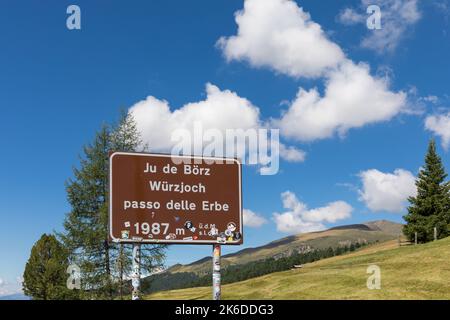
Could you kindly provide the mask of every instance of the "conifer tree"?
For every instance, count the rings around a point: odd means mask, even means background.
[[[143,143],[134,118],[132,115],[122,111],[119,123],[111,135],[112,151],[133,152],[143,152],[148,151],[148,146]],[[141,246],[141,268],[144,273],[149,273],[149,274],[162,267],[165,257],[166,245],[157,245],[145,244]],[[124,290],[123,289],[123,276],[131,271],[132,245],[120,244],[119,253],[117,259],[117,263],[119,283],[119,293],[121,299]]]
[[[67,299],[74,298],[76,294],[67,288],[67,280],[70,275],[66,273],[68,265],[68,253],[60,242],[52,235],[43,234],[40,239],[36,242],[32,248],[30,256],[26,264],[23,276],[23,290],[25,294],[36,300],[44,300]]]
[[[71,262],[76,264],[81,268],[82,290],[89,293],[92,298],[112,298],[114,290],[111,268],[111,259],[112,251],[108,241],[107,225],[108,213],[107,193],[108,187],[108,154],[111,149],[110,134],[110,128],[105,125],[96,135],[94,142],[84,147],[84,155],[80,160],[80,167],[73,169],[74,177],[68,180],[66,187],[68,201],[72,209],[66,216],[64,223],[65,232],[59,235],[70,253]]]
[[[431,140],[429,144],[424,166],[420,171],[416,181],[417,191],[417,195],[409,198],[410,205],[408,209],[408,214],[403,217],[407,223],[403,230],[404,233],[410,241],[414,241],[415,234],[417,231],[418,238],[418,242],[422,243],[432,241],[434,237],[434,228],[437,228],[438,238],[446,237],[450,235],[450,186],[446,179],[447,175],[441,159],[436,151],[435,141]]]
[[[122,293],[124,275],[129,273],[131,265],[131,248],[124,245],[115,244],[108,241],[108,195],[109,152],[114,151],[136,151],[142,145],[133,115],[123,113],[118,125],[114,127],[104,125],[101,130],[97,133],[93,142],[84,148],[84,155],[80,160],[80,167],[73,169],[74,177],[68,180],[66,188],[69,202],[72,209],[66,216],[64,223],[64,232],[59,235],[69,251],[71,261],[77,264],[81,269],[82,289],[87,293],[85,298],[112,299],[117,295],[118,289]],[[165,257],[164,252],[165,246],[145,246],[141,251],[143,271],[151,272],[155,267],[161,265]]]

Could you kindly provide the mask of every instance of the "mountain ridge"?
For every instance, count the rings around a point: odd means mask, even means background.
[[[316,299],[325,300],[403,300],[407,299],[416,300],[439,300],[450,299],[450,270],[447,265],[450,258],[450,237],[424,244],[405,246],[399,246],[396,240],[375,244],[347,254],[328,258],[305,264],[302,268],[289,270],[267,274],[259,277],[222,285],[222,299],[240,300],[279,299],[298,300],[302,299],[311,300]],[[156,292],[145,296],[144,299],[211,299],[211,286],[206,286]],[[381,290],[370,290],[367,286],[368,275],[367,267],[374,264],[378,265],[382,271]]]
[[[403,225],[398,223],[387,220],[375,220],[356,224],[337,226],[325,230],[288,236],[271,241],[264,245],[256,247],[245,248],[234,253],[221,256],[221,263],[223,267],[233,264],[238,264],[265,259],[271,257],[275,258],[292,254],[296,252],[302,253],[309,250],[348,245],[355,242],[361,242],[366,243],[387,241],[397,238],[401,233]],[[176,264],[163,271],[172,273],[183,272],[193,272],[199,274],[210,272],[211,266],[211,257],[207,256],[188,264]]]
[[[16,293],[14,294],[8,294],[0,296],[0,300],[31,300],[31,298],[22,293]]]

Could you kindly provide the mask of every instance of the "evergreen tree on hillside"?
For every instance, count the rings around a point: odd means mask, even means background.
[[[122,111],[120,123],[111,134],[111,143],[113,151],[132,152],[143,152],[148,151],[148,146],[143,144],[137,125],[132,115]],[[141,247],[141,268],[143,272],[150,273],[163,266],[165,254],[166,245],[143,244]],[[122,299],[123,291],[123,279],[125,275],[131,271],[132,261],[131,262],[132,252],[132,245],[128,244],[120,244],[116,265],[118,269],[119,287],[119,294]]]
[[[70,291],[67,287],[67,280],[70,275],[66,273],[68,265],[68,253],[60,242],[52,235],[43,234],[40,239],[36,242],[32,248],[30,256],[26,264],[23,276],[23,290],[25,294],[36,300],[70,299],[76,297],[76,292]]]
[[[407,223],[403,230],[408,239],[413,241],[415,236],[416,231],[418,235],[418,242],[427,242],[433,240],[434,236],[434,226],[437,230],[438,238],[446,237],[450,235],[450,187],[449,183],[445,181],[447,176],[445,169],[439,156],[436,151],[436,146],[434,140],[430,140],[424,166],[420,171],[416,181],[417,191],[417,196],[409,198],[410,206],[408,209],[408,214],[403,217]]]
[[[73,168],[74,178],[68,180],[66,188],[69,202],[72,209],[66,216],[64,223],[64,232],[59,235],[70,253],[70,259],[81,268],[82,288],[87,293],[89,298],[112,299],[117,295],[117,288],[121,293],[123,285],[122,278],[130,272],[131,262],[131,248],[124,245],[108,243],[108,194],[109,152],[114,151],[137,151],[141,144],[139,134],[132,116],[124,113],[116,127],[105,126],[97,133],[93,142],[84,148],[84,155],[80,160],[80,168]],[[151,272],[155,267],[161,265],[164,258],[164,246],[145,246],[141,251],[143,271]]]

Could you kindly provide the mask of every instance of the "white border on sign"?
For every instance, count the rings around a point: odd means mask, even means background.
[[[149,157],[162,157],[179,158],[200,159],[211,160],[234,161],[238,166],[239,180],[239,209],[240,229],[240,233],[243,239],[243,225],[242,202],[242,184],[241,173],[242,167],[241,163],[238,159],[234,158],[207,157],[199,156],[174,155],[168,154],[142,153],[126,152],[113,152],[109,157],[110,162],[109,165],[109,232],[112,242],[123,243],[134,243],[171,244],[169,243],[178,244],[215,244],[219,243],[217,240],[194,240],[190,241],[176,240],[163,240],[159,239],[155,240],[149,239],[142,239],[138,240],[117,238],[113,237],[112,230],[112,216],[113,212],[112,207],[112,190],[113,192],[112,184],[113,158],[117,155],[128,155]],[[239,245],[238,241],[234,242],[220,243],[222,245]]]

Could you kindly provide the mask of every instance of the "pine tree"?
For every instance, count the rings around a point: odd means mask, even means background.
[[[108,234],[108,190],[109,155],[110,151],[136,151],[142,145],[134,118],[129,114],[123,113],[118,125],[114,127],[105,126],[97,133],[93,143],[84,148],[84,155],[80,160],[80,168],[74,168],[74,178],[69,180],[67,184],[67,194],[72,210],[68,213],[64,222],[64,231],[60,236],[63,242],[69,251],[71,260],[81,268],[82,285],[89,298],[112,299],[117,295],[117,289],[122,293],[124,275],[130,271],[131,265],[131,246],[109,243]],[[146,246],[141,250],[143,271],[151,272],[155,267],[161,265],[165,257],[164,252],[165,246]]]
[[[430,140],[424,166],[420,171],[416,181],[417,191],[417,195],[409,198],[410,206],[408,209],[408,214],[403,217],[407,223],[403,230],[404,233],[410,241],[414,241],[415,233],[417,231],[418,238],[418,242],[423,243],[433,240],[434,236],[434,228],[437,228],[438,238],[446,237],[450,235],[450,185],[445,180],[447,176],[445,169],[439,156],[436,151],[436,146],[434,140]]]
[[[74,293],[67,288],[67,280],[69,276],[66,272],[68,265],[68,253],[60,242],[52,235],[43,234],[40,239],[36,242],[32,248],[30,256],[26,264],[23,276],[23,290],[25,294],[37,300],[69,299],[75,297]]]

